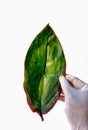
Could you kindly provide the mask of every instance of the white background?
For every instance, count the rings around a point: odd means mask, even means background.
[[[26,53],[30,44],[37,34],[49,23],[59,38],[60,41],[64,50],[65,55],[67,64],[67,68],[66,72],[76,76],[83,80],[83,81],[88,82],[88,25],[88,0],[0,0],[0,130],[37,130],[50,130],[48,129],[57,130],[69,130],[69,126],[64,113],[64,103],[58,101],[53,109],[48,113],[44,117],[45,121],[43,123],[37,113],[32,113],[26,102],[26,97],[23,89],[24,71],[24,61]]]

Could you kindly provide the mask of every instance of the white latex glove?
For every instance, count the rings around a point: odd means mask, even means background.
[[[71,126],[71,130],[88,130],[88,85],[82,81],[77,78],[70,75],[66,75],[64,78],[64,76],[60,76],[59,78],[63,92],[65,96],[65,112],[68,120]]]

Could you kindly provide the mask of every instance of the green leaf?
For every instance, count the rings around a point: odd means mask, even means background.
[[[62,47],[60,43],[60,42],[52,29],[48,24],[35,38],[29,48],[25,59],[24,70],[24,75],[25,73],[24,80],[24,88],[27,96],[27,100],[29,105],[33,112],[37,112],[41,117],[43,121],[43,117],[42,115],[48,112],[54,105],[58,99],[61,92],[61,87],[58,79],[60,75],[65,74],[66,63],[65,58]]]

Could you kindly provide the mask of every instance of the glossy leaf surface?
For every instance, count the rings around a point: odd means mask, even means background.
[[[65,74],[65,72],[66,64],[64,55],[63,50],[59,41],[57,37],[52,29],[48,24],[35,38],[31,44],[28,50],[25,60],[24,71],[25,75],[24,80],[24,88],[27,96],[27,100],[29,105],[33,112],[37,112],[41,117],[43,121],[43,117],[42,114],[44,114],[48,112],[54,105],[58,99],[61,91],[61,87],[58,79],[60,75]]]

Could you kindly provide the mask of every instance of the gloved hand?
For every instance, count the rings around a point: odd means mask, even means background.
[[[88,85],[82,81],[75,77],[70,75],[66,75],[64,78],[64,76],[60,76],[59,78],[60,82],[65,98],[65,112],[68,120],[71,126],[71,130],[88,130]]]

